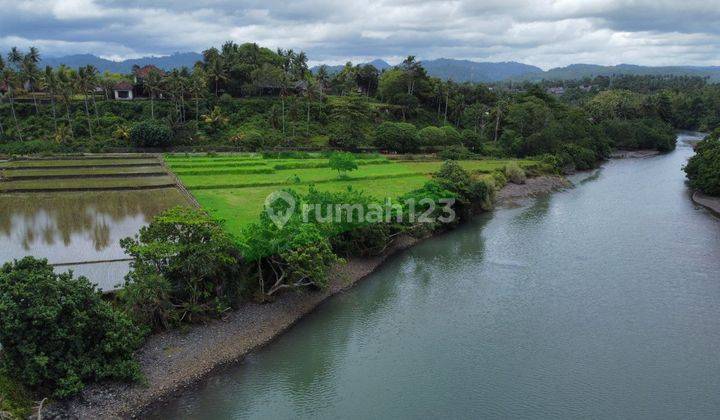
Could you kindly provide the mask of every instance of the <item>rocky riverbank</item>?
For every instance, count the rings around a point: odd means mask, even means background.
[[[181,330],[169,331],[151,336],[137,354],[146,382],[142,384],[125,384],[113,383],[91,385],[73,400],[49,407],[42,415],[46,418],[119,418],[139,415],[151,405],[157,404],[206,377],[219,367],[241,360],[245,354],[266,344],[290,327],[326,299],[350,287],[377,269],[387,258],[418,243],[420,239],[404,236],[397,239],[383,255],[370,258],[352,258],[347,263],[334,267],[330,287],[323,291],[300,293],[285,293],[269,304],[246,303],[223,319]],[[528,179],[525,184],[507,184],[497,195],[498,203],[502,204],[568,187],[570,183],[564,178],[556,176],[542,176]]]
[[[720,217],[720,197],[709,196],[698,191],[695,191],[692,195],[693,202],[706,208],[716,215],[716,216]]]

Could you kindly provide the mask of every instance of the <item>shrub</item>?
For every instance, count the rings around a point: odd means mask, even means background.
[[[244,289],[240,273],[241,256],[237,247],[218,222],[199,210],[183,207],[175,207],[157,215],[149,225],[142,228],[136,237],[121,239],[121,246],[133,259],[124,287],[118,295],[123,306],[134,319],[157,330],[165,329],[183,322],[194,322],[218,315],[232,306],[237,302]]]
[[[428,126],[418,131],[417,135],[419,143],[423,146],[432,147],[440,146],[445,144],[445,134],[444,130],[438,127],[432,126]]]
[[[524,184],[526,180],[526,175],[524,170],[515,162],[509,162],[505,167],[505,175],[507,179],[511,182],[515,184]]]
[[[444,135],[444,145],[458,145],[462,144],[462,137],[458,131],[453,127],[449,125],[442,126],[442,128]]]
[[[414,125],[407,123],[384,122],[376,128],[374,142],[377,147],[383,149],[400,153],[407,153],[416,151],[418,148],[417,130]]]
[[[19,261],[5,264],[0,271],[0,342],[3,348],[2,365],[6,372],[24,385],[41,393],[49,393],[58,398],[68,397],[80,391],[86,383],[105,379],[128,380],[138,379],[140,374],[139,367],[132,357],[133,352],[141,344],[142,334],[125,315],[111,307],[109,303],[103,301],[101,293],[84,277],[74,278],[71,273],[55,274],[47,261],[27,257]]]
[[[334,170],[338,171],[340,176],[344,176],[350,171],[357,170],[358,166],[355,158],[352,153],[333,153],[329,159],[329,167]]]
[[[170,145],[171,141],[171,132],[167,126],[154,121],[147,120],[134,124],[130,131],[130,139],[133,144],[138,147],[165,147]]]
[[[696,154],[689,159],[687,165],[683,168],[690,182],[690,186],[701,191],[706,194],[720,196],[720,129],[716,129],[712,134],[697,144],[696,149]]]
[[[438,157],[444,160],[456,160],[471,159],[475,157],[475,155],[462,145],[454,145],[444,149],[438,153]]]

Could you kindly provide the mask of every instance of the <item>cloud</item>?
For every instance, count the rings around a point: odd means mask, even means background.
[[[520,61],[546,68],[578,62],[605,64],[630,63],[652,65],[719,65],[720,51],[720,1],[622,0],[486,0],[481,2],[469,0],[350,0],[343,2],[328,0],[261,1],[199,0],[192,2],[165,0],[0,0],[0,47],[37,45],[45,55],[92,53],[105,57],[124,58],[181,51],[199,51],[225,41],[254,42],[272,48],[281,47],[307,51],[312,62],[342,63],[348,59],[359,60],[382,58],[395,61],[409,53],[425,59],[442,57],[492,61]]]

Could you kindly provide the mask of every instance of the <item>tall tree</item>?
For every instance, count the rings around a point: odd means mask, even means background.
[[[9,100],[12,117],[15,125],[18,137],[21,141],[23,140],[22,133],[17,116],[14,105],[14,90],[17,78],[16,77],[16,72],[11,68],[5,65],[5,63],[0,60],[0,68],[2,71],[2,82],[6,87]],[[8,62],[12,56],[12,50]],[[17,50],[14,47],[13,50]]]

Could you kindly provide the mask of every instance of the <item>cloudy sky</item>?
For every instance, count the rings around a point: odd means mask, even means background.
[[[720,65],[720,0],[459,0],[455,1],[377,0],[251,0],[247,1],[203,0],[188,1],[158,0],[0,0],[0,48],[37,46],[47,56],[81,53],[91,53],[112,59],[132,58],[147,55],[164,55],[179,51],[199,51],[227,40],[258,43],[271,48],[281,47],[307,51],[313,64],[384,58],[393,63],[409,53],[424,59],[445,57],[489,61],[518,61],[547,68],[574,63],[668,65]]]

